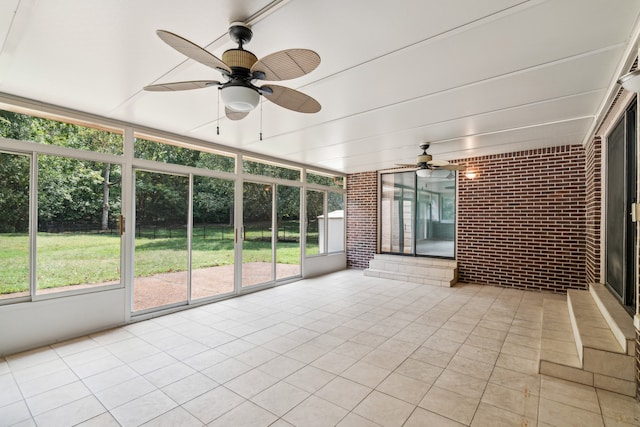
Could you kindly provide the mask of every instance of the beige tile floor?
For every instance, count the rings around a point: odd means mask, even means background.
[[[0,425],[41,426],[72,425],[95,426],[335,426],[640,426],[640,407],[634,399],[537,374],[543,299],[559,296],[472,285],[440,288],[362,276],[362,271],[348,270],[161,317],[0,359]]]

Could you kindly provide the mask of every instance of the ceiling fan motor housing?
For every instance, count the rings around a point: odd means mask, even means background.
[[[422,163],[426,163],[425,164],[432,160],[432,156],[428,154],[422,154],[417,156],[417,162],[418,164]]]
[[[251,52],[243,49],[229,49],[223,53],[222,57],[222,61],[230,67],[235,75],[236,71],[244,71],[248,75],[250,74],[250,70],[253,65],[258,61],[257,57]]]

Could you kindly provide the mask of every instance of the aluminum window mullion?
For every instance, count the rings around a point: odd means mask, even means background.
[[[194,175],[189,173],[188,195],[187,193],[188,201],[187,233],[187,302],[188,306],[192,301],[192,252],[193,219],[193,206],[194,184]]]
[[[271,184],[272,198],[272,234],[271,239],[272,257],[272,281],[277,281],[276,272],[276,265],[277,259],[276,259],[278,227],[278,220],[277,215],[278,203],[277,205],[278,199],[277,194],[278,188],[278,184]]]
[[[38,198],[37,194],[38,186],[38,161],[36,153],[31,153],[30,164],[30,175],[29,216],[30,214],[29,223],[29,287],[31,300],[33,300],[36,294],[37,282],[37,263],[37,240],[38,218]]]

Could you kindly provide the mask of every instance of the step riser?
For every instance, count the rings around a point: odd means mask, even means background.
[[[610,323],[630,321],[628,317],[622,316],[615,304],[608,300],[604,303],[599,303],[593,292],[569,290],[567,294],[566,304],[558,300],[545,300],[543,315],[543,337],[548,340],[543,342],[540,358],[539,373],[635,397],[636,392],[635,373],[635,349],[630,355],[628,345],[629,337],[620,331],[630,328],[625,322],[620,329]],[[608,320],[602,310],[607,308],[615,312]],[[600,293],[605,300],[609,297]],[[623,339],[619,339],[620,332]]]
[[[591,372],[576,368],[541,360],[539,370],[540,374],[542,374],[561,379],[589,386],[592,386],[632,397],[635,397],[635,382],[623,380]]]
[[[410,265],[394,262],[378,260],[373,259],[369,263],[369,268],[376,270],[378,270],[403,273],[409,275],[419,275],[442,279],[451,280],[456,276],[456,270],[446,269],[438,267]]]
[[[557,378],[590,386],[594,386],[594,377],[592,372],[588,372],[578,368],[563,365],[543,360],[540,361],[539,373]]]
[[[620,344],[622,348],[626,349],[628,355],[634,356],[635,352],[635,341],[633,337],[634,332],[631,328],[631,325],[626,325],[627,329],[626,334],[617,318],[622,322],[627,314],[619,304],[612,304],[612,297],[608,290],[601,284],[590,284],[589,289],[590,293],[605,319],[610,327],[612,332]],[[609,306],[613,312],[609,312]]]
[[[447,268],[457,268],[457,261],[453,260],[442,259],[438,259],[422,257],[404,256],[396,255],[378,254],[374,254],[374,259],[376,260],[394,262],[401,263],[407,265],[436,266]]]
[[[572,306],[571,299],[569,294],[567,294],[567,301],[569,309],[569,312],[573,334],[575,341],[580,363],[582,364],[584,359],[583,350],[584,350],[582,341],[581,340],[581,336],[578,329],[577,322]]]
[[[636,397],[636,385],[635,381],[630,381],[622,380],[615,378],[605,376],[598,374],[594,374],[594,385],[595,387],[622,394],[632,397]]]
[[[374,259],[369,261],[369,268],[364,271],[365,276],[397,280],[428,285],[450,287],[456,283],[458,275],[457,268],[457,262],[453,260],[445,260],[429,258],[400,256],[396,255],[379,254],[375,254]]]
[[[615,378],[622,380],[627,380],[635,377],[635,361],[633,356],[629,356],[625,354],[618,354],[589,348],[585,348],[584,352],[583,369],[593,373]]]
[[[364,271],[364,275],[370,277],[377,277],[387,279],[403,281],[422,284],[426,285],[446,287],[452,287],[455,283],[454,279],[450,281],[444,280],[439,280],[421,276],[408,275],[395,272],[396,273],[392,272],[370,269]]]

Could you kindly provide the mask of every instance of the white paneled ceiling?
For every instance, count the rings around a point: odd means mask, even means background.
[[[640,0],[398,0],[216,0],[159,1],[155,0],[3,0],[0,4],[0,92],[196,138],[218,144],[345,173],[384,169],[413,161],[421,142],[432,142],[431,153],[442,159],[455,159],[558,145],[582,143],[592,130],[607,99],[616,88],[615,83],[636,46]],[[218,91],[214,88],[169,93],[143,92],[144,85],[186,80],[221,79],[216,71],[187,58],[163,43],[154,33],[158,28],[177,33],[221,57],[224,50],[235,47],[227,35],[228,23],[240,20],[253,26],[253,40],[244,47],[260,58],[285,48],[312,48],[323,58],[319,67],[307,76],[278,83],[312,95],[323,107],[316,115],[291,112],[267,101],[249,116],[237,122],[218,115]]]

